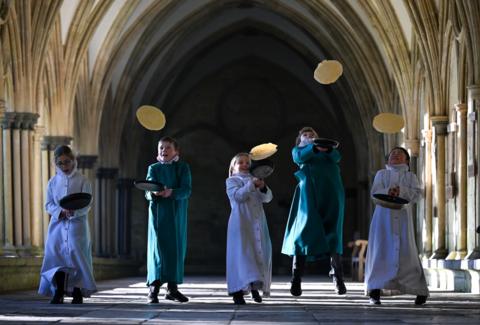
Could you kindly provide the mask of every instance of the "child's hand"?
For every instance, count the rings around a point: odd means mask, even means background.
[[[263,189],[265,186],[265,182],[261,179],[255,178],[254,177],[253,182],[256,188],[258,188]]]
[[[388,195],[396,197],[398,197],[400,193],[400,189],[399,186],[394,186],[396,187],[391,187],[388,191]]]
[[[59,219],[67,219],[73,216],[74,215],[74,211],[72,210],[67,210],[63,209],[60,214],[59,217]]]
[[[165,188],[163,191],[159,192],[160,194],[160,196],[164,197],[162,198],[167,198],[171,196],[172,192],[172,189]]]
[[[325,152],[329,150],[328,148],[322,147],[320,146],[316,146],[316,149],[322,152]]]

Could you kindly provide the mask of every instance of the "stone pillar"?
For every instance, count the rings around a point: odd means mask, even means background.
[[[457,226],[456,255],[455,259],[463,259],[467,253],[467,105],[462,103],[455,105],[457,116],[458,134],[457,139],[457,155],[458,159],[457,163],[458,185],[458,207],[457,220],[458,228]]]
[[[118,226],[117,247],[118,255],[124,256],[128,256],[130,254],[131,240],[131,221],[130,219],[131,213],[130,213],[132,196],[131,191],[133,184],[134,179],[122,178],[117,180],[117,222]]]
[[[33,169],[32,158],[31,133],[34,125],[38,118],[38,114],[23,112],[5,112],[4,117],[2,122],[4,142],[3,146],[4,180],[5,206],[5,214],[9,216],[6,225],[8,225],[8,235],[13,234],[13,244],[20,255],[31,255],[32,217],[31,213],[32,209],[32,203],[31,170]]]
[[[435,249],[431,259],[444,259],[448,254],[445,243],[446,243],[445,228],[446,225],[445,220],[446,215],[445,184],[445,140],[447,132],[448,118],[447,116],[431,116],[431,121],[435,134],[435,148],[436,153],[435,157],[437,178],[436,176],[435,192],[436,200],[435,200],[437,223],[436,223],[434,239],[435,237]]]
[[[115,245],[117,232],[115,218],[115,187],[114,180],[119,170],[115,168],[98,168],[96,175],[96,188],[95,192],[96,202],[96,209],[94,218],[95,236],[95,242],[94,251],[97,256],[113,256],[115,253]]]
[[[43,214],[42,218],[43,232],[43,238],[46,238],[48,231],[48,227],[50,220],[50,216],[46,211],[44,207],[47,192],[46,191],[49,179],[55,175],[54,151],[57,146],[64,145],[70,145],[72,138],[67,136],[55,136],[47,135],[43,137],[41,144],[41,161],[40,165],[41,173],[42,205],[42,210]]]
[[[424,173],[425,177],[424,182],[425,192],[424,215],[424,224],[423,224],[425,236],[423,243],[423,257],[428,258],[433,254],[433,224],[432,220],[433,214],[433,202],[432,179],[432,131],[430,130],[422,130],[423,140],[425,144],[425,153],[424,164],[425,168]]]
[[[97,159],[97,155],[78,155],[76,159],[77,159],[77,167],[84,176],[91,182],[92,186],[95,186],[95,174],[94,167]],[[95,247],[95,219],[96,203],[95,198],[92,202],[91,208],[88,215],[88,219],[89,225],[92,241],[92,246]]]
[[[44,128],[42,127],[36,126],[32,135],[33,157],[32,184],[32,237],[32,247],[35,251],[36,255],[42,255],[45,239],[43,235],[44,231],[43,232],[44,226],[43,224],[44,220],[44,208],[42,183],[42,175],[41,164],[42,158],[41,143],[44,133]]]
[[[12,114],[5,113],[1,122],[2,126],[3,143],[2,143],[3,191],[4,236],[3,249],[3,254],[9,256],[16,256],[16,253],[14,243],[14,233],[13,192],[12,149],[12,144],[11,127],[13,123],[14,117]]]
[[[475,231],[480,225],[480,179],[478,176],[478,161],[480,158],[480,133],[478,130],[478,123],[480,107],[480,85],[472,85],[467,87],[468,91],[468,96],[467,109],[468,113],[467,122],[467,221],[468,225],[467,236],[467,259],[480,259],[480,235]]]
[[[416,204],[412,210],[412,215],[414,227],[416,244],[417,244],[417,248],[421,251],[418,253],[423,253],[423,245],[422,247],[423,240],[422,235],[422,231],[418,231],[423,229],[423,214],[418,212],[419,208],[419,204]],[[409,162],[410,169],[413,173],[417,174],[417,164],[420,151],[420,141],[417,139],[405,139],[404,144],[405,142],[405,148],[409,151],[410,157],[410,164]],[[421,199],[419,203],[423,201],[421,201]]]

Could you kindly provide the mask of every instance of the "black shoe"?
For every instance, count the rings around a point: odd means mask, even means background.
[[[333,277],[333,282],[335,286],[335,290],[338,295],[341,295],[346,294],[347,290],[345,285],[343,279],[338,278],[334,276]]]
[[[293,296],[300,296],[302,295],[301,282],[301,278],[299,277],[293,277],[291,281],[291,285],[290,292]]]
[[[380,289],[374,289],[369,292],[370,299],[370,304],[380,305],[381,304],[380,297],[380,293],[381,293]]]
[[[63,304],[64,300],[64,296],[65,278],[65,273],[63,272],[56,272],[53,277],[53,281],[56,285],[56,289],[54,295],[50,301],[50,304]]]
[[[262,302],[262,298],[259,293],[258,290],[251,290],[251,294],[253,299],[255,302],[260,303]]]
[[[64,297],[63,293],[60,293],[59,290],[56,290],[54,295],[50,301],[50,304],[63,304],[64,302]]]
[[[182,302],[182,303],[187,302],[190,300],[185,296],[177,289],[168,289],[166,296],[165,294],[165,299]]]
[[[233,293],[233,298],[234,304],[238,305],[242,305],[246,304],[245,300],[244,299],[242,290],[237,292]]]
[[[73,298],[71,303],[74,304],[82,304],[83,302],[83,297],[80,288],[76,287],[74,287],[72,295]]]
[[[427,296],[419,295],[418,294],[415,300],[415,305],[421,305],[425,304],[427,300]]]
[[[147,296],[147,302],[150,303],[159,303],[158,296],[160,288],[160,285],[150,285],[149,288],[149,293]]]

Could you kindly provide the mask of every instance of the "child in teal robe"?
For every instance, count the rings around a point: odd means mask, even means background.
[[[312,260],[325,256],[331,256],[331,269],[330,274],[333,278],[337,293],[342,294],[346,293],[346,288],[343,279],[343,271],[340,256],[343,251],[342,242],[344,211],[344,202],[345,198],[343,185],[338,164],[342,155],[335,149],[327,149],[314,145],[313,140],[319,136],[310,126],[301,129],[297,138],[297,146],[292,149],[293,160],[301,168],[295,173],[298,183],[294,195],[286,228],[282,249],[282,253],[293,257],[291,294],[295,296],[301,296],[301,277],[304,272],[305,261]]]
[[[188,200],[191,194],[191,176],[189,164],[179,160],[177,142],[169,137],[164,137],[159,141],[157,163],[150,165],[148,169],[147,180],[158,182],[164,185],[164,190],[157,192],[146,192],[146,197],[149,202],[148,236],[147,255],[147,286],[149,286],[148,303],[158,303],[158,295],[161,284],[167,283],[167,290],[166,299],[187,302],[188,298],[179,291],[177,285],[183,283],[184,267],[187,239],[187,216]]]

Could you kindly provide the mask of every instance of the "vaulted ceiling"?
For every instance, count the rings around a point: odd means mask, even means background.
[[[133,140],[142,135],[142,130],[135,127],[135,109],[142,104],[152,104],[162,108],[167,114],[175,109],[174,104],[209,76],[236,62],[247,59],[275,66],[299,82],[315,97],[333,126],[354,130],[352,137],[355,147],[366,147],[365,156],[375,160],[371,147],[381,147],[382,138],[371,128],[371,119],[380,111],[400,112],[406,117],[405,140],[418,140],[420,133],[419,100],[432,102],[431,115],[445,115],[446,97],[438,92],[450,71],[445,68],[449,51],[443,51],[452,39],[466,39],[459,55],[472,66],[477,66],[478,41],[467,26],[478,26],[478,2],[467,0],[450,1],[348,0],[115,0],[46,0],[40,1],[2,0],[2,41],[4,88],[7,110],[39,112],[39,124],[46,134],[72,136],[79,151],[86,154],[98,154],[103,165],[118,166],[122,136],[126,131]],[[332,86],[321,86],[311,78],[316,64],[323,59],[337,59],[344,65],[344,75]],[[470,83],[479,79],[479,73],[467,69],[453,72],[466,75]]]

